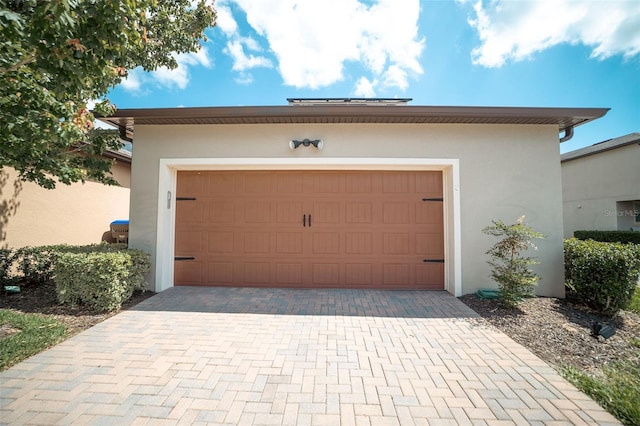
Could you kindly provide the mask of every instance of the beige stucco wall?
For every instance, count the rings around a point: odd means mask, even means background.
[[[167,235],[156,236],[157,229],[163,230],[163,224],[158,225],[158,208],[167,209],[164,193],[158,198],[158,179],[161,159],[186,158],[272,158],[276,161],[293,161],[297,158],[318,158],[323,159],[368,157],[383,158],[389,163],[402,158],[459,159],[460,199],[462,293],[472,293],[478,289],[495,287],[490,278],[485,251],[496,241],[480,231],[494,219],[510,222],[523,215],[534,228],[549,237],[539,243],[540,250],[535,253],[541,263],[536,269],[543,278],[537,291],[543,295],[564,297],[562,246],[562,208],[558,138],[557,126],[510,125],[390,124],[367,125],[363,124],[335,124],[258,125],[136,126],[132,180],[130,246],[150,252],[155,259],[157,246],[173,242]],[[325,148],[321,151],[311,148],[288,149],[289,139],[323,139]],[[148,279],[153,288],[155,278],[153,272]]]
[[[22,182],[17,179],[18,173],[8,166],[0,170],[0,248],[14,248],[64,243],[75,245],[98,243],[103,240],[103,234],[109,231],[109,224],[115,219],[127,219],[129,215],[130,175],[130,165],[117,163],[112,168],[112,174],[121,186],[107,186],[94,182],[78,183],[70,185],[58,184],[54,190],[44,189],[31,182]]]
[[[632,221],[631,213],[632,205],[628,203],[624,205],[616,205],[621,201],[640,200],[640,145],[632,144],[608,151],[564,162],[562,166],[564,236],[570,238],[575,230],[617,230],[619,222],[618,214],[629,214],[627,224]]]

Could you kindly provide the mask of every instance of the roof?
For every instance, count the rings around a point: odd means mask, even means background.
[[[609,108],[552,108],[506,107],[438,106],[411,106],[400,103],[377,103],[373,106],[361,100],[357,102],[329,102],[325,104],[307,103],[303,105],[222,107],[161,108],[139,109],[118,109],[112,117],[98,117],[101,121],[118,127],[123,138],[132,139],[135,125],[150,125],[249,124],[372,123],[395,123],[502,124],[558,125],[559,132],[566,132],[575,127],[604,116]]]
[[[569,161],[601,153],[633,144],[640,144],[640,133],[635,132],[630,134],[616,138],[611,139],[600,142],[593,145],[565,153],[561,155],[561,162]]]

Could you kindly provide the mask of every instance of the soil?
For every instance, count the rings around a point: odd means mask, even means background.
[[[613,318],[604,317],[567,300],[543,297],[526,299],[515,309],[505,307],[496,299],[481,299],[474,295],[466,295],[459,299],[479,314],[480,318],[470,319],[476,325],[497,328],[550,364],[557,366],[572,366],[596,373],[609,362],[640,358],[640,315],[623,310]],[[79,307],[71,307],[58,304],[53,283],[44,284],[23,286],[20,293],[10,295],[0,294],[0,308],[11,309],[24,312],[48,315],[66,324],[70,335],[77,334],[117,313],[98,313]],[[608,338],[593,335],[593,326],[596,322],[614,327],[616,333]],[[138,292],[121,308],[125,310],[152,296],[154,292]],[[8,327],[0,327],[0,338],[19,331]]]

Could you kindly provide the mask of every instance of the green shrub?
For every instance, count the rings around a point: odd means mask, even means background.
[[[13,275],[11,271],[14,259],[14,255],[13,250],[9,249],[0,249],[0,286],[9,285],[13,284],[14,280]]]
[[[59,246],[46,246],[30,247],[26,247],[20,248],[15,251],[15,261],[17,265],[17,269],[20,276],[26,281],[30,283],[40,283],[48,281],[52,278],[53,270],[53,256]]]
[[[148,255],[138,250],[123,250],[117,251],[105,248],[101,251],[85,252],[81,249],[59,253],[55,260],[55,282],[58,299],[61,303],[74,305],[78,304],[86,306],[97,311],[110,311],[119,309],[124,302],[130,298],[134,291],[145,289],[144,275],[149,269],[150,264]]]
[[[613,315],[628,306],[632,298],[637,285],[640,272],[640,246],[633,244],[610,243],[588,240],[584,241],[573,238],[564,241],[565,272],[566,284],[569,291],[568,296],[576,299],[590,308],[607,315]]]
[[[529,267],[538,263],[532,257],[522,257],[521,252],[529,248],[538,249],[531,240],[535,238],[543,238],[542,234],[534,231],[531,227],[524,223],[524,215],[513,224],[508,225],[500,221],[492,221],[492,225],[485,227],[482,233],[503,238],[486,252],[493,259],[487,262],[492,266],[492,278],[497,282],[500,289],[500,298],[505,305],[513,307],[525,297],[532,296],[539,278]]]
[[[579,230],[574,232],[574,237],[581,240],[586,240],[590,239],[602,242],[610,242],[631,243],[640,244],[640,232],[630,231],[609,231],[587,230]]]

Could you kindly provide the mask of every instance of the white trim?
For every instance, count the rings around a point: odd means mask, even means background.
[[[438,170],[443,171],[445,239],[445,290],[457,297],[462,295],[460,190],[459,159],[372,158],[195,158],[160,158],[159,168],[157,234],[156,245],[156,262],[155,291],[163,291],[173,286],[174,267],[175,197],[177,178],[177,171],[182,170],[398,170],[417,171]],[[167,206],[167,192],[172,194]]]

